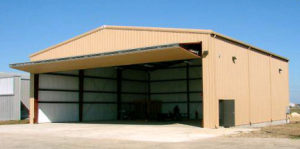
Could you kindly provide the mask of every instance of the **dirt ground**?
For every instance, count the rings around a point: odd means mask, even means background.
[[[300,149],[300,140],[281,138],[237,138],[219,137],[207,139],[202,139],[193,141],[185,142],[151,142],[135,141],[112,139],[92,139],[82,138],[66,137],[58,136],[60,137],[37,135],[22,135],[5,134],[4,136],[0,135],[0,144],[1,148],[6,149],[59,149],[93,149],[97,148],[106,149],[160,149],[160,148],[167,149],[197,149],[201,148],[220,149],[254,149],[252,148],[259,149]]]
[[[41,149],[55,148],[78,149],[87,148],[120,149],[124,148],[135,149],[161,148],[168,149],[178,149],[189,148],[193,149],[206,148],[228,148],[232,149],[249,148],[263,149],[286,148],[300,148],[300,139],[292,139],[285,137],[267,137],[269,138],[259,136],[251,137],[238,136],[239,133],[246,134],[250,134],[250,131],[261,131],[257,128],[234,128],[206,129],[190,125],[178,124],[156,124],[150,125],[128,124],[95,124],[78,123],[74,124],[67,123],[63,124],[44,124],[30,125],[26,124],[14,125],[0,125],[0,148],[11,149],[19,148],[26,149]],[[290,125],[291,127],[298,129],[298,125]]]

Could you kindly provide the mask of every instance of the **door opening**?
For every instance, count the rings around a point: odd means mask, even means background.
[[[230,127],[235,126],[235,104],[234,100],[219,100],[219,126],[223,126],[227,128]]]

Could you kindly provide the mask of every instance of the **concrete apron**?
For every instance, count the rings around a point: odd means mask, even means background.
[[[210,138],[240,133],[243,132],[249,132],[257,129],[251,128],[237,128],[239,127],[213,129],[203,128],[181,124],[176,123],[172,124],[162,125],[152,125],[118,124],[108,124],[86,123],[46,123],[44,124],[40,124],[32,125],[28,124],[20,125],[10,125],[0,126],[0,134],[3,133],[17,134],[21,133],[30,135],[56,137],[63,137],[99,139],[109,139],[126,140],[137,141],[160,142],[184,142]]]

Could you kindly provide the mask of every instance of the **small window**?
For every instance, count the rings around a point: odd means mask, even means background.
[[[14,78],[0,78],[0,95],[13,95],[14,93]]]

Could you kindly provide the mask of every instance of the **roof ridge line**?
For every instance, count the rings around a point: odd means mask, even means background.
[[[34,56],[38,55],[65,44],[81,38],[98,31],[106,29],[126,30],[130,30],[147,31],[167,32],[189,33],[207,34],[214,35],[239,44],[258,51],[263,53],[268,54],[272,56],[277,57],[284,60],[289,61],[289,59],[278,55],[263,49],[257,47],[247,43],[241,41],[222,34],[216,32],[212,30],[193,29],[175,28],[154,27],[148,27],[128,26],[121,26],[107,25],[103,25],[99,27],[82,34],[79,35],[57,44],[44,49],[32,54],[29,56],[30,58]]]
[[[172,32],[185,32],[196,33],[200,33],[209,34],[213,32],[212,30],[191,29],[172,28],[154,27],[146,27],[128,26],[121,26],[107,25],[103,25],[99,27],[82,34],[76,36],[67,40],[54,45],[44,49],[36,52],[30,55],[29,57],[32,57],[48,51],[52,49],[60,46],[70,42],[81,38],[98,31],[105,29],[115,29],[132,30],[136,30],[153,31]]]

